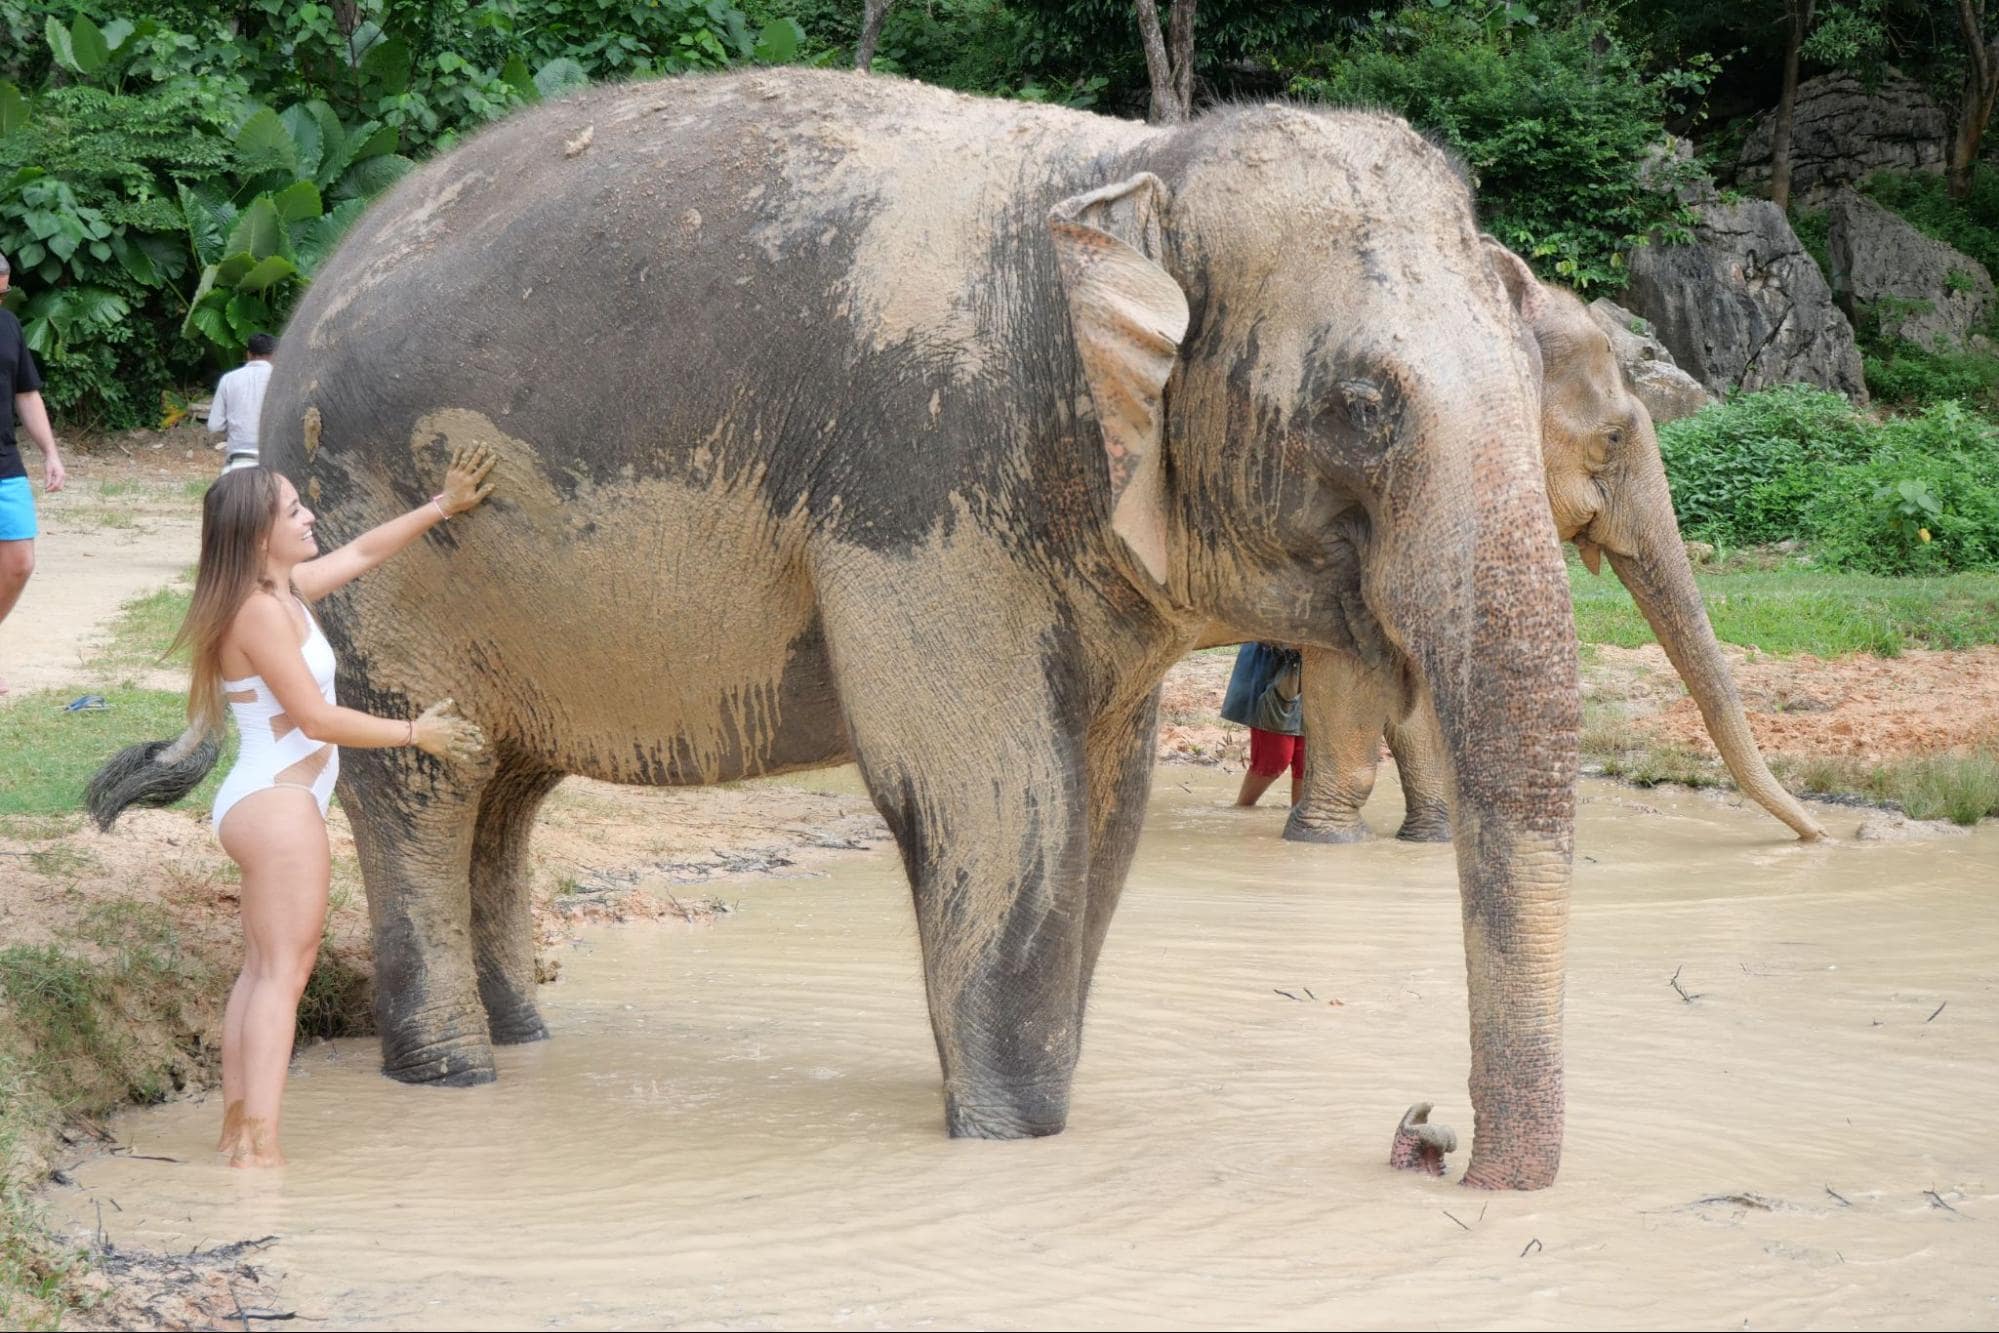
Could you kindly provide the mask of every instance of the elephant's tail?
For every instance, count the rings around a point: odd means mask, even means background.
[[[132,745],[120,751],[93,776],[85,792],[85,807],[100,829],[108,831],[121,813],[130,805],[165,806],[180,800],[193,790],[214,767],[221,748],[203,726],[194,723],[174,741],[156,741]]]

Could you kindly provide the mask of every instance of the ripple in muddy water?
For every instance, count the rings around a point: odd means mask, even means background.
[[[1385,841],[1336,849],[1279,842],[1282,809],[1227,809],[1232,777],[1166,769],[1098,979],[1068,1133],[1027,1143],[947,1141],[907,889],[892,850],[847,861],[822,878],[719,886],[741,909],[713,926],[602,928],[586,935],[543,998],[554,1041],[502,1051],[499,1084],[467,1091],[408,1088],[378,1077],[373,1042],[338,1042],[301,1053],[287,1102],[288,1169],[258,1178],[212,1164],[218,1106],[188,1102],[120,1116],[113,1128],[136,1152],[183,1158],[181,1165],[100,1156],[48,1201],[83,1234],[102,1221],[115,1244],[173,1250],[277,1233],[258,1261],[283,1277],[283,1306],[330,1328],[873,1327],[1982,1326],[1999,1322],[1998,1200],[1989,1163],[1999,1102],[1999,828],[1934,842],[1797,846],[1763,813],[1711,798],[1584,786],[1568,986],[1569,1136],[1560,1183],[1539,1195],[1485,1195],[1384,1167],[1396,1118],[1417,1099],[1469,1136],[1465,979],[1452,852]],[[1392,830],[1392,799],[1369,814]],[[1846,835],[1858,815],[1827,812]]]

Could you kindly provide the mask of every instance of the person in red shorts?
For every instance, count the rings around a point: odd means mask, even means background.
[[[1250,727],[1249,765],[1236,801],[1240,807],[1253,807],[1273,782],[1288,769],[1291,775],[1290,802],[1294,806],[1301,796],[1304,762],[1300,692],[1301,658],[1297,649],[1270,643],[1256,642],[1242,644],[1221,711],[1222,718]]]

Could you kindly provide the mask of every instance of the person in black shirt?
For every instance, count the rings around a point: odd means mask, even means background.
[[[61,491],[66,477],[40,391],[42,382],[17,317],[0,308],[0,382],[7,384],[11,395],[7,409],[0,416],[0,623],[10,614],[34,568],[34,540],[37,530],[33,496],[14,431],[16,419],[42,452],[44,485],[49,492]],[[5,256],[0,254],[0,296],[6,293],[11,275]],[[0,677],[0,695],[9,692],[7,682]]]

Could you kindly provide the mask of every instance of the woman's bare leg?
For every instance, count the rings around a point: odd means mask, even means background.
[[[284,1163],[279,1144],[279,1114],[297,1023],[297,1006],[316,959],[323,931],[330,884],[330,853],[325,823],[310,791],[283,786],[249,795],[229,811],[220,835],[223,847],[242,869],[241,911],[246,943],[246,965],[231,1004],[237,1010],[236,1063],[242,1106],[236,1141],[230,1145],[232,1166],[270,1166]],[[225,1117],[230,1083],[230,1045],[225,1025]]]

